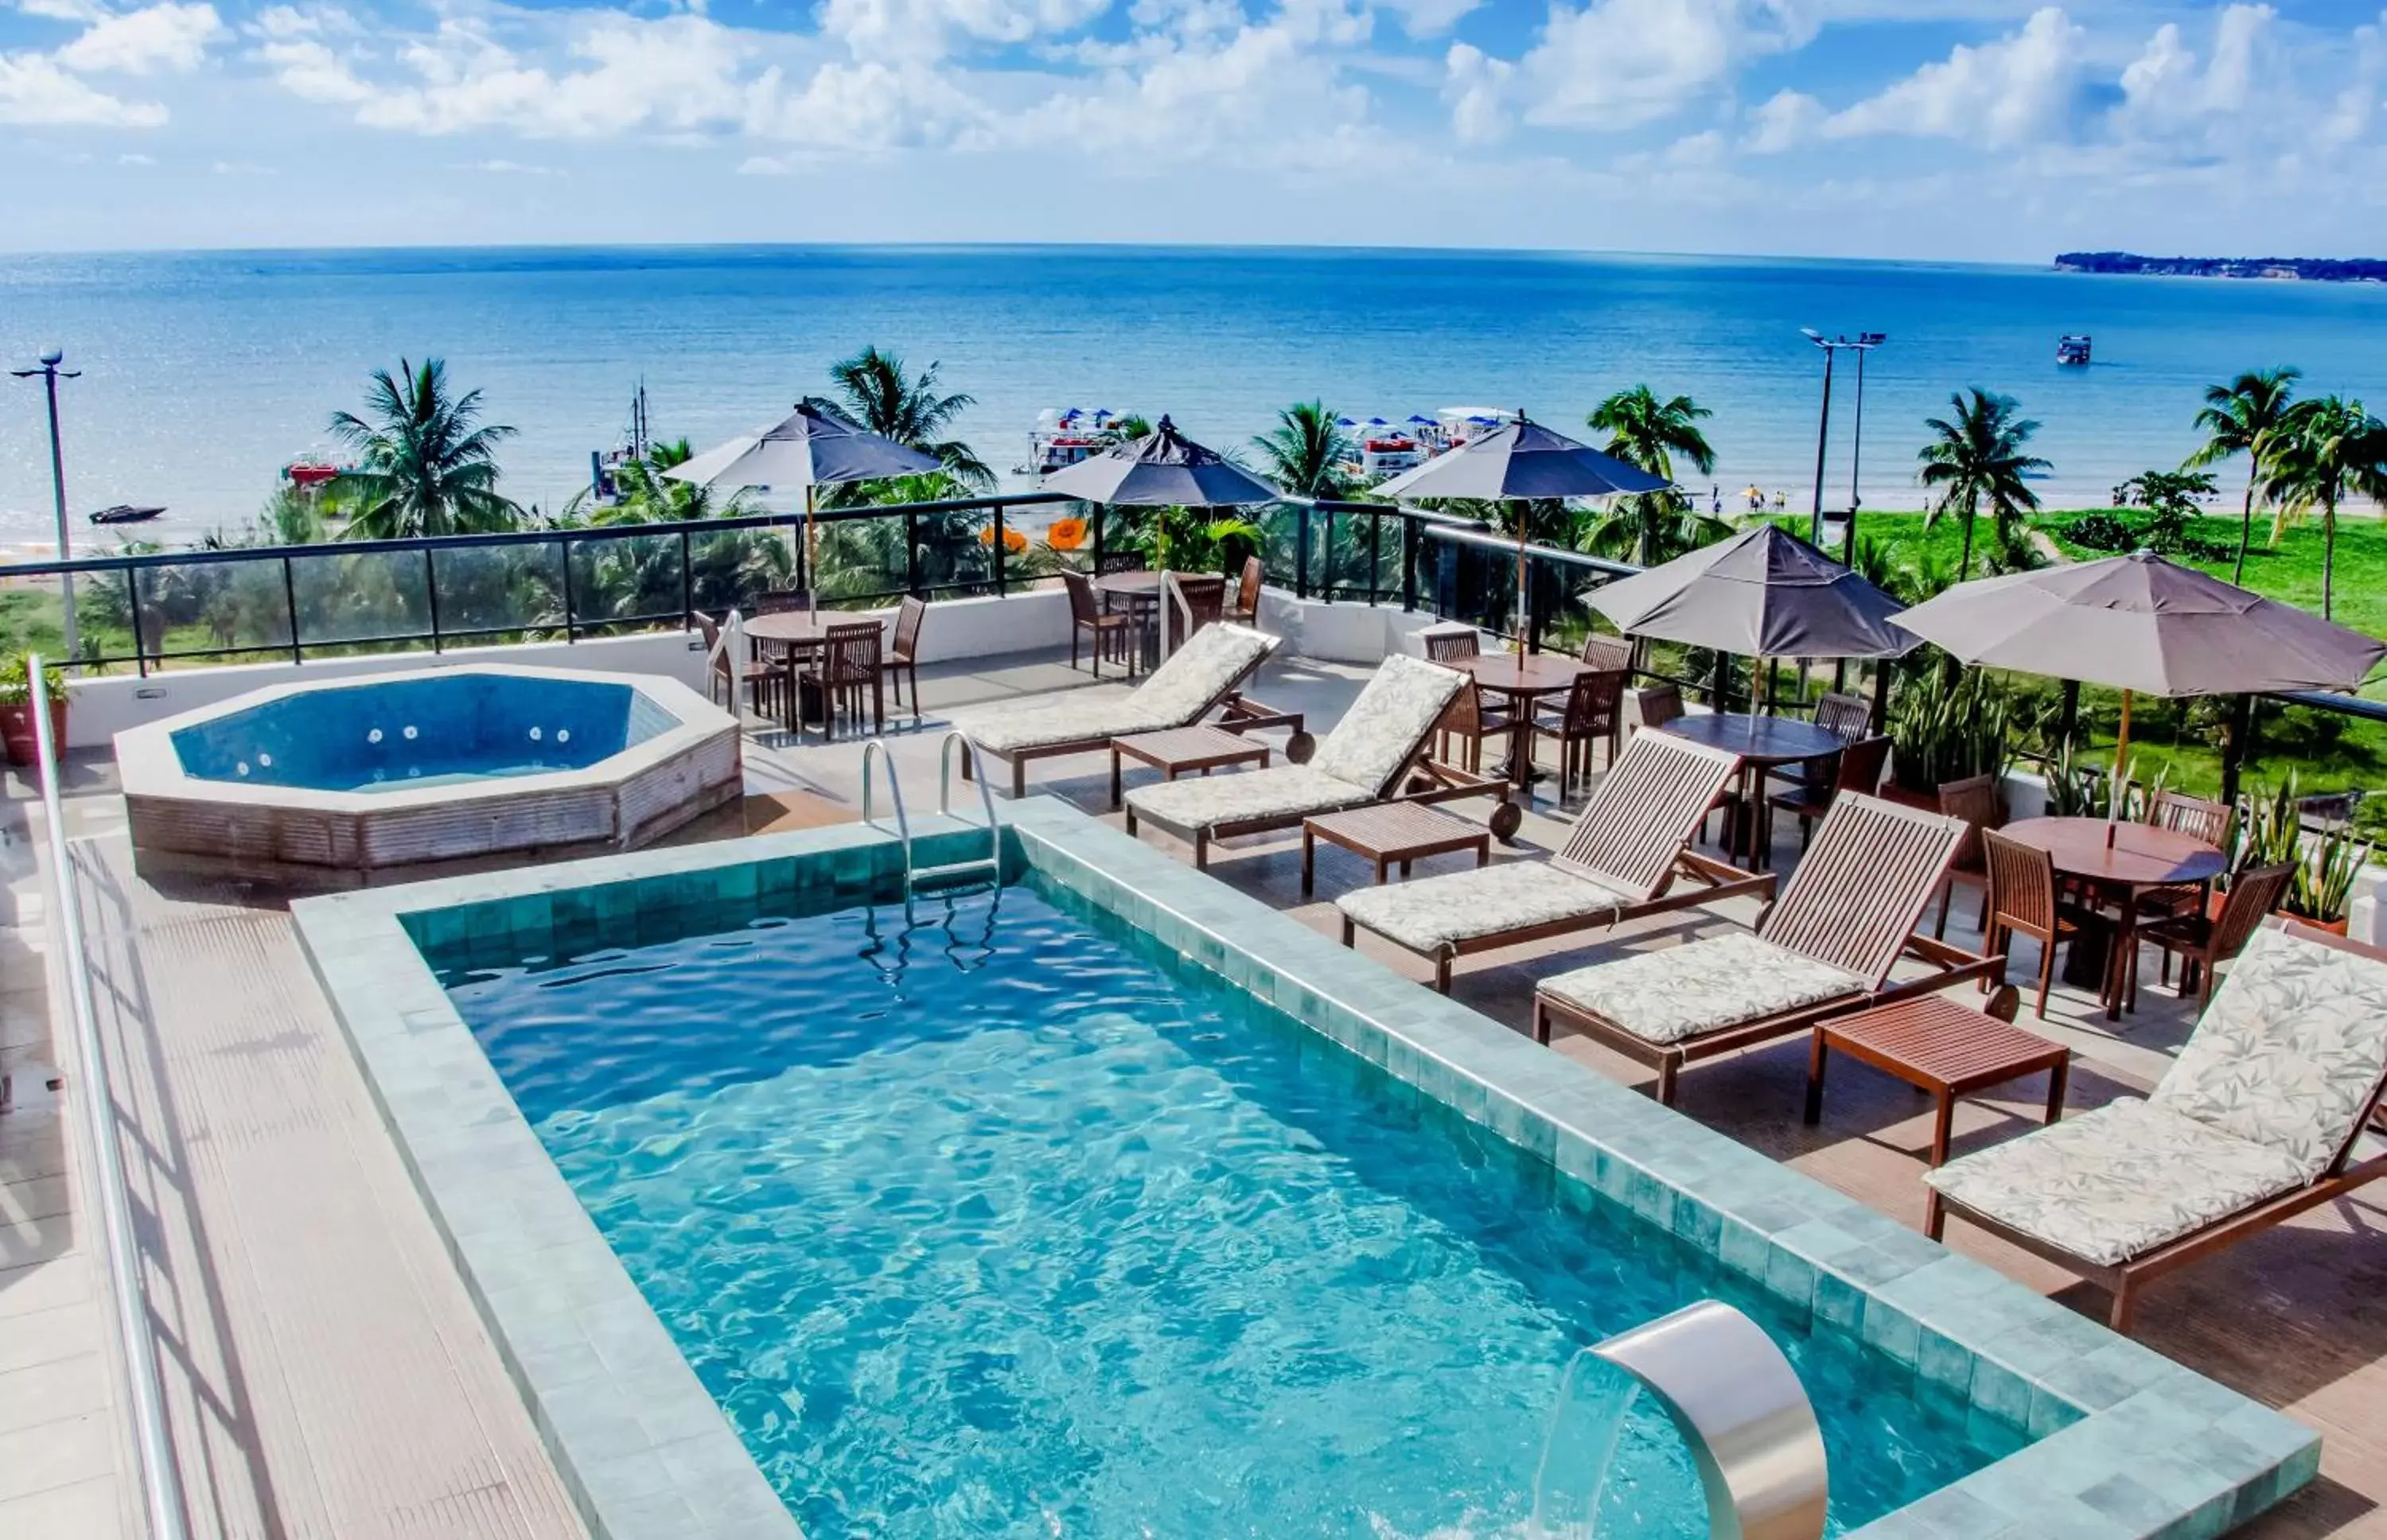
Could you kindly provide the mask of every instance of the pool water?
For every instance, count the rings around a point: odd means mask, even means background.
[[[316,688],[177,730],[170,737],[184,773],[202,778],[337,791],[382,791],[587,768],[676,725],[669,713],[629,686],[458,670],[432,677]]]
[[[1578,1347],[1706,1296],[1726,1297],[1762,1322],[1792,1358],[1815,1402],[1831,1455],[1833,1534],[1920,1497],[2021,1443],[1926,1393],[1909,1370],[1777,1306],[1713,1263],[1308,1030],[1181,966],[1109,916],[1026,886],[960,902],[950,922],[906,929],[900,909],[692,922],[699,931],[502,969],[442,968],[443,981],[561,1169],[809,1536],[1464,1536],[1527,1534],[1546,1432],[1583,1420],[1559,1411],[1561,1381]],[[1601,1511],[1602,1540],[1692,1540],[1708,1533],[1689,1455],[1646,1400],[1630,1413]],[[1553,1449],[1557,1490],[1581,1487],[1598,1429]],[[1600,1400],[1607,1366],[1592,1361],[1575,1396]]]

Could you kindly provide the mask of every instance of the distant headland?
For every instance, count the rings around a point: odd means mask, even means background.
[[[2387,259],[2364,259],[2215,258],[2153,257],[2118,251],[2059,253],[2053,261],[2056,271],[2092,273],[2300,280],[2328,282],[2387,282]]]

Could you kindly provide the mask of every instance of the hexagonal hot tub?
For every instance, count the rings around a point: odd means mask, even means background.
[[[116,751],[136,852],[145,868],[259,877],[315,886],[410,878],[499,855],[538,860],[627,849],[649,842],[742,793],[741,751],[735,719],[680,684],[656,676],[474,664],[276,687],[116,735]]]

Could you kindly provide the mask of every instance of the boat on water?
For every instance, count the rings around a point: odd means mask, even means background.
[[[2060,365],[2085,366],[2091,362],[2091,336],[2085,334],[2065,334],[2059,337],[2056,352],[2056,360]]]
[[[144,523],[157,518],[167,511],[164,506],[141,506],[119,504],[90,513],[89,522],[95,525],[113,525]]]
[[[1081,461],[1117,442],[1110,424],[1126,420],[1104,408],[1091,412],[1071,407],[1066,410],[1045,410],[1029,434],[1029,453],[1026,462],[1015,468],[1016,474],[1042,476]]]
[[[282,468],[281,478],[301,492],[312,491],[355,467],[339,463],[320,450],[310,450],[295,457]]]

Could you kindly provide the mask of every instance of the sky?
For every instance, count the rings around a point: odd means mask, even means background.
[[[2158,0],[654,0],[650,3],[527,5],[482,0],[0,0],[0,247],[30,250],[733,241],[1131,242],[1471,246],[2039,261],[2074,246],[2216,255],[2387,255],[2387,15],[2337,0],[2191,6]]]

